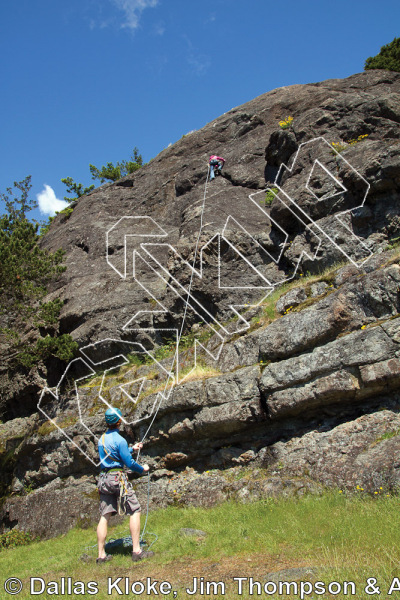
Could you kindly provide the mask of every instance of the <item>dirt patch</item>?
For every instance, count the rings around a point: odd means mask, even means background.
[[[302,568],[309,566],[306,561],[287,560],[284,555],[254,554],[244,556],[222,557],[218,560],[213,559],[205,560],[191,560],[190,557],[162,565],[157,565],[149,559],[139,564],[129,566],[125,572],[121,572],[121,569],[109,567],[107,577],[129,577],[131,583],[138,581],[146,583],[148,576],[153,580],[170,582],[173,590],[178,590],[178,598],[188,598],[193,596],[185,594],[186,588],[193,589],[195,579],[197,579],[198,593],[193,595],[199,597],[204,597],[200,589],[201,582],[223,582],[225,586],[225,597],[232,598],[236,597],[238,584],[232,580],[239,577],[250,578],[261,583],[267,581],[272,573]],[[246,592],[239,597],[246,598]],[[247,585],[243,584],[245,590]],[[149,594],[150,598],[155,596]],[[211,591],[211,596],[215,597]]]

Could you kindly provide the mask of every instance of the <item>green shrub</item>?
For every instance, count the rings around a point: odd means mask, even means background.
[[[74,209],[73,207],[69,206],[60,211],[56,211],[57,216],[59,214],[66,215],[66,216],[68,219],[71,215]]]
[[[278,188],[274,187],[268,189],[264,201],[265,206],[270,206],[272,203],[275,197],[279,191]]]
[[[41,305],[38,311],[38,320],[36,324],[39,326],[54,325],[58,323],[60,312],[64,302],[60,299],[55,299],[55,300],[43,303]]]
[[[366,59],[364,68],[365,70],[376,69],[381,69],[400,72],[400,38],[395,38],[392,42],[381,47],[380,52],[376,56]]]
[[[14,548],[18,546],[23,546],[29,544],[35,540],[35,537],[29,532],[22,531],[16,528],[15,528],[5,533],[0,534],[0,551],[9,548]]]
[[[47,358],[52,355],[63,361],[67,362],[73,358],[78,349],[78,345],[69,334],[64,334],[57,337],[52,337],[48,335],[45,337],[40,337],[37,341],[35,345],[26,347],[19,353],[17,358],[18,362],[27,368],[30,368],[39,361]]]

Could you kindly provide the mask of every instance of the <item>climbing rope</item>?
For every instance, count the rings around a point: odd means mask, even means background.
[[[189,303],[189,299],[192,287],[194,272],[198,251],[198,249],[201,233],[203,226],[203,219],[208,182],[209,181],[210,165],[208,165],[206,181],[204,189],[202,208],[200,218],[200,223],[199,232],[197,237],[193,262],[187,297],[185,303],[184,312],[181,327],[177,339],[176,349],[171,366],[171,373],[176,362],[178,362],[179,350],[179,345],[182,335]],[[152,419],[146,431],[141,440],[142,444],[146,438],[157,416],[162,400],[162,396],[152,418]],[[164,393],[168,384],[168,378],[164,389]],[[137,454],[137,460],[140,455],[140,449]]]
[[[203,218],[210,171],[210,166],[208,163],[207,175],[204,190],[199,230],[196,242],[193,263],[187,296],[185,301],[184,312],[181,327],[177,339],[176,349],[171,366],[171,372],[178,361],[179,351],[179,344],[183,334],[184,326],[189,304],[189,300],[192,287],[195,267],[199,246],[200,238],[203,226]],[[118,500],[118,514],[122,515],[126,513],[125,499],[128,492],[128,481],[125,473],[121,472],[119,480],[120,488],[120,496]],[[131,535],[116,540],[111,538],[106,545],[107,551],[111,548],[126,548],[132,545]],[[140,544],[143,545],[147,544],[144,537],[146,531],[149,511],[150,493],[150,474],[148,471],[147,496],[147,501],[145,523],[140,536]],[[141,440],[142,444],[146,438],[158,414],[162,400],[162,395],[160,401],[155,411],[152,419],[146,431]],[[159,538],[156,534],[149,532],[147,534],[155,537],[148,547],[148,551]],[[140,448],[137,452],[136,463],[140,455]],[[96,545],[87,547],[86,551],[98,546]],[[164,390],[166,390],[168,383],[168,378]],[[123,502],[123,507],[120,506]]]
[[[147,495],[147,506],[145,522],[141,535],[140,540],[144,535],[146,530],[148,517],[149,510],[150,492],[150,474],[148,471],[148,476]]]
[[[189,299],[192,287],[195,266],[198,253],[200,238],[203,226],[203,218],[210,171],[210,165],[208,164],[207,174],[203,196],[202,208],[200,216],[200,223],[199,230],[196,242],[192,268],[187,297],[185,302],[184,311],[181,327],[177,339],[176,348],[171,367],[171,373],[176,362],[178,362],[179,350],[179,344],[183,334],[184,326],[189,304]],[[149,510],[150,492],[150,475],[148,472],[148,485],[147,502],[145,523],[140,538],[142,540],[146,530]],[[151,422],[141,440],[142,444],[147,436],[158,414],[162,401],[162,397],[155,411]],[[140,453],[140,448],[137,453],[137,460],[139,459]],[[168,384],[168,379],[164,390],[165,391]],[[151,545],[156,541],[154,540]]]

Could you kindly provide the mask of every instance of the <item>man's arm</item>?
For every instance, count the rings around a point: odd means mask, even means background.
[[[133,471],[142,474],[146,469],[137,463],[132,457],[129,449],[128,444],[124,438],[120,436],[119,444],[119,448],[118,448],[121,459],[125,466],[126,466]]]

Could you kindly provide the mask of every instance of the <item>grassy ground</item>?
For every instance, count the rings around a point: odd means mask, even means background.
[[[108,598],[108,583],[116,582],[125,596],[125,582],[136,585],[133,592],[128,588],[129,596],[139,598],[174,597],[173,590],[179,599],[195,597],[236,599],[265,598],[349,598],[400,598],[400,583],[395,578],[400,577],[400,547],[399,499],[395,496],[347,496],[338,490],[319,496],[307,496],[297,499],[267,500],[247,505],[228,503],[209,509],[172,507],[150,513],[147,530],[160,536],[152,548],[156,554],[152,559],[133,564],[128,556],[116,555],[110,563],[95,565],[95,548],[86,549],[96,541],[94,530],[74,530],[58,538],[0,552],[0,590],[9,577],[18,577],[24,585],[18,598],[29,598],[37,595],[41,598],[52,598],[57,588],[49,582],[58,582],[58,595],[79,599],[82,586],[73,592],[74,582],[82,582],[88,595],[88,583],[92,581],[93,598]],[[346,581],[355,583],[355,596],[349,586],[346,594],[323,592],[323,586],[315,587],[315,581],[322,581],[327,591],[330,582],[339,582],[331,588],[333,592]],[[284,586],[280,591],[277,580],[270,575],[281,571],[281,581],[297,581],[297,594],[286,595]],[[206,537],[185,537],[178,532],[183,526],[207,531]],[[381,596],[365,593],[367,578],[376,578]],[[110,529],[110,537],[120,537],[128,534],[127,523]],[[35,592],[46,586],[43,594],[29,594],[31,577],[41,577],[45,583],[36,582]],[[72,582],[72,594],[62,593],[61,580],[70,577]],[[146,586],[147,578],[158,581],[155,594],[142,589],[142,584]],[[159,586],[164,581],[171,583],[171,594],[162,593]],[[201,582],[222,582],[218,586],[200,589]],[[192,591],[194,577],[198,587],[198,594],[188,594],[186,588]],[[256,584],[250,594],[250,577],[261,585],[261,590]],[[86,564],[80,558],[85,552],[92,558]],[[271,579],[275,581],[265,591],[262,586]],[[239,589],[238,577],[246,578]],[[110,597],[120,596],[115,587]],[[308,582],[301,593],[301,581]],[[315,574],[307,573],[307,567],[313,568]]]

